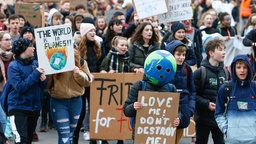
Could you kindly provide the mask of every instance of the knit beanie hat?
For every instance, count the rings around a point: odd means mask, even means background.
[[[31,42],[29,39],[19,38],[18,40],[14,41],[13,45],[12,46],[12,51],[15,55],[16,57],[20,56],[21,52],[22,53],[30,46]]]
[[[22,36],[27,32],[28,32],[32,33],[33,37],[35,37],[34,32],[34,28],[29,26],[26,26],[22,28],[20,33],[20,37],[24,37]]]
[[[172,24],[171,29],[173,33],[173,35],[180,29],[184,29],[185,31],[185,27],[182,23],[178,22],[175,22],[177,23]]]
[[[174,40],[172,41],[166,45],[166,50],[173,54],[174,54],[175,49],[180,46],[182,46],[186,47],[186,45],[182,42],[179,40]]]
[[[96,29],[94,25],[90,23],[82,23],[80,27],[80,32],[82,37],[87,34],[90,30],[95,29]]]
[[[83,23],[90,23],[94,25],[95,24],[94,20],[90,17],[89,18],[88,16],[84,18],[82,22]]]

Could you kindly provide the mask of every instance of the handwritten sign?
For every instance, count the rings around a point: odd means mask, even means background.
[[[161,14],[157,16],[159,20],[160,23],[174,22],[176,21],[187,20],[192,19],[193,15],[191,4],[191,0],[168,0],[168,5],[169,11],[167,13]]]
[[[140,91],[139,94],[138,99],[142,104],[143,105],[142,109],[138,110],[137,110],[135,130],[135,139],[134,143],[139,144],[158,144],[175,143],[176,133],[176,129],[177,128],[172,125],[174,120],[178,115],[179,93],[161,92],[152,92]]]
[[[42,25],[42,17],[40,9],[40,5],[39,4],[25,3],[15,3],[15,12],[19,14],[22,14],[29,22],[30,23],[34,26],[41,27]]]
[[[133,84],[135,81],[142,80],[143,74],[126,73],[104,74],[94,73],[95,78],[90,88],[90,118],[90,137],[93,139],[119,140],[131,139],[133,137],[131,136],[132,130],[130,124],[129,118],[124,116],[123,111],[123,107],[124,103]]]
[[[137,13],[139,18],[141,19],[153,16],[160,14],[166,13],[168,11],[167,7],[166,0],[133,0],[133,4],[135,7],[135,9]]]
[[[64,72],[73,70],[75,66],[74,57],[74,50],[72,40],[72,34],[71,25],[60,25],[56,26],[53,26],[42,28],[35,29],[35,33],[37,50],[37,54],[38,58],[39,66],[45,69],[46,74],[52,74]]]
[[[190,123],[188,127],[186,128],[184,128],[183,133],[183,137],[187,137],[185,138],[191,137],[195,137],[196,135],[195,128],[195,124],[194,117],[191,117],[190,119]]]

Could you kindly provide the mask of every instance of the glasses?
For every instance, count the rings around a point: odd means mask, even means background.
[[[11,39],[2,39],[2,41],[11,41]]]

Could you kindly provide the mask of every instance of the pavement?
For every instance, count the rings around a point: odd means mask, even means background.
[[[39,141],[38,142],[34,142],[31,144],[57,144],[58,137],[57,132],[55,129],[50,129],[46,131],[48,132],[39,132],[39,130],[37,127],[37,133],[39,137]],[[180,144],[192,144],[191,141],[193,139],[189,138],[182,138]],[[89,144],[89,142],[84,140],[83,139],[83,132],[80,132],[80,135],[79,144]],[[125,140],[124,144],[132,144],[132,141],[130,140]],[[109,144],[116,144],[116,141],[109,141],[108,140]],[[213,144],[212,140],[210,137],[209,140],[208,144]],[[97,143],[100,144],[100,142]]]

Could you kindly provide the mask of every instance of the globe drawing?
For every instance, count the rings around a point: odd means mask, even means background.
[[[67,61],[65,55],[63,53],[57,52],[53,54],[50,59],[50,66],[55,70],[60,70],[64,68],[66,64]]]

